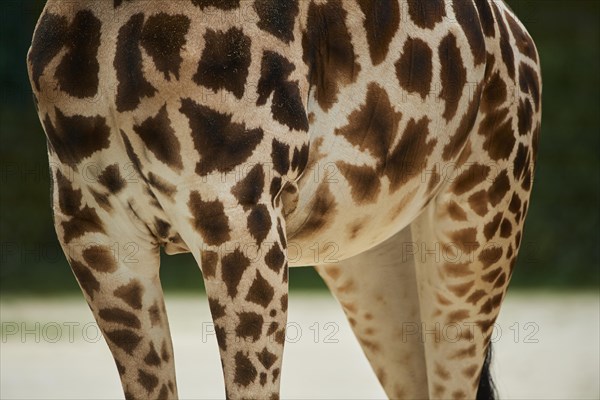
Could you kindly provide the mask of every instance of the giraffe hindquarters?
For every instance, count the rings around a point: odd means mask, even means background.
[[[61,246],[101,331],[113,355],[122,384],[126,399],[176,399],[177,393],[172,345],[159,275],[159,248],[142,238],[142,232],[116,233],[118,226],[124,227],[121,221],[102,218],[97,214],[101,211],[90,207],[81,196],[81,187],[64,179],[60,173],[55,171],[57,175],[54,197],[55,209],[54,223]]]
[[[321,265],[316,268],[334,295],[341,304],[360,344],[388,397],[396,399],[401,398],[413,399],[427,398],[427,381],[423,343],[419,332],[421,324],[414,265],[411,251],[406,251],[413,246],[409,227],[366,252],[337,264]]]

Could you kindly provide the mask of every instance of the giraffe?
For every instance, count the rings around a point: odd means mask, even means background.
[[[35,104],[47,138],[55,229],[64,253],[115,359],[126,398],[177,398],[174,357],[159,275],[160,248],[168,254],[191,252],[201,269],[218,342],[227,398],[279,398],[287,312],[289,267],[314,265],[341,305],[355,334],[389,398],[471,398],[489,396],[484,365],[492,331],[515,264],[529,202],[541,122],[541,81],[539,58],[533,40],[511,10],[500,0],[286,0],[159,0],[70,1],[48,0],[36,27],[27,60]]]

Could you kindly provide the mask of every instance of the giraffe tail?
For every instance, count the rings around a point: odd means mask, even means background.
[[[492,377],[491,370],[492,352],[492,344],[490,343],[487,350],[486,355],[482,369],[480,377],[479,385],[476,400],[494,400],[498,398],[497,393],[497,389]]]

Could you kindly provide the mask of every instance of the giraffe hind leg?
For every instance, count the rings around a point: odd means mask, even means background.
[[[85,200],[85,188],[73,181],[84,182],[77,174],[74,179],[68,179],[57,169],[53,169],[55,226],[62,248],[101,331],[113,355],[122,384],[126,399],[176,399],[177,393],[172,345],[159,275],[159,249],[149,241],[141,240],[139,231],[122,232],[123,224],[106,217],[99,208]]]
[[[419,333],[420,321],[418,297],[413,258],[411,253],[405,251],[411,244],[410,228],[406,228],[385,242],[368,251],[337,264],[320,265],[315,267],[345,311],[352,328],[382,386],[389,398],[427,398],[427,380],[423,345]]]

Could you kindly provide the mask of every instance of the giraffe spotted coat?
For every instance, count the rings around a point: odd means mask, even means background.
[[[338,300],[389,398],[475,398],[491,333],[515,263],[529,201],[540,128],[541,80],[537,51],[525,28],[503,2],[495,0],[251,0],[73,0],[49,0],[36,28],[27,62],[40,118],[46,133],[53,185],[53,209],[56,232],[71,267],[114,356],[126,398],[177,398],[172,346],[159,276],[160,247],[170,254],[190,251],[201,266],[221,356],[228,398],[278,398],[287,313],[289,266],[314,265]]]

